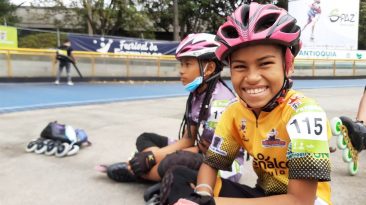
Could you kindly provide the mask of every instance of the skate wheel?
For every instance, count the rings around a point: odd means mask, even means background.
[[[358,163],[353,161],[349,163],[348,166],[348,171],[351,176],[353,176],[357,174],[358,170]]]
[[[57,147],[54,147],[54,148],[50,150],[46,150],[45,153],[45,155],[50,156],[55,154],[57,150]]]
[[[47,139],[38,143],[37,144],[35,151],[36,154],[42,154],[46,151],[47,147],[47,143],[50,141]]]
[[[42,145],[42,147],[37,146],[36,150],[35,148],[35,153],[38,154],[43,154],[46,150],[47,147],[44,145]]]
[[[347,163],[352,161],[352,156],[351,151],[347,148],[343,150],[342,155],[343,161]]]
[[[71,145],[67,143],[64,142],[64,143],[58,145],[57,148],[55,155],[57,157],[62,157],[66,156],[70,149],[71,149]]]
[[[33,139],[35,140],[30,141],[26,147],[25,151],[28,152],[32,152],[36,149],[37,145],[37,139]]]
[[[331,125],[331,130],[333,135],[336,136],[340,135],[341,134],[341,130],[340,126],[342,125],[342,122],[340,118],[336,117],[335,117],[333,118],[332,118],[330,123]]]
[[[346,149],[347,145],[347,144],[344,139],[343,135],[339,135],[337,138],[337,147],[342,150]]]
[[[74,155],[80,150],[80,146],[76,145],[73,145],[67,154],[69,156]]]
[[[52,140],[50,140],[47,144],[47,149],[46,147],[45,155],[50,156],[55,154],[57,149],[57,142],[56,142]]]
[[[45,152],[45,155],[50,156],[55,154],[57,150],[57,146],[52,147],[52,148],[48,146],[47,147],[47,148]]]

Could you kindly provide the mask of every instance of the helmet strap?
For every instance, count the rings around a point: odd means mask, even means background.
[[[293,56],[290,49],[288,48],[286,48],[283,63],[284,79],[282,87],[279,91],[261,110],[266,112],[270,112],[271,111],[281,103],[283,102],[286,95],[288,91],[292,86],[293,85],[293,81],[290,79],[288,77],[289,68],[292,66],[293,62],[292,63]],[[242,101],[245,102],[248,108],[252,108],[246,102],[246,101],[239,96]],[[230,58],[228,58],[228,59],[230,63]]]
[[[274,109],[278,105],[283,102],[286,95],[288,91],[292,86],[292,80],[288,78],[289,71],[290,69],[293,65],[293,60],[294,56],[293,56],[291,51],[290,48],[286,47],[284,54],[285,52],[284,58],[285,58],[283,62],[284,72],[284,81],[282,87],[278,93],[262,108],[263,111],[268,112],[269,112]]]
[[[199,63],[200,70],[200,74],[204,80],[205,75],[204,77],[204,74],[206,70],[208,65],[209,65],[210,61],[207,62],[205,66],[203,64],[203,60],[198,59]],[[207,83],[208,82],[212,80],[213,79],[218,78],[216,77],[220,76],[220,72],[216,72],[216,71],[215,69],[213,76],[211,73],[211,75],[207,80],[206,78],[203,82]]]
[[[204,72],[205,72],[208,65],[208,61],[204,67],[203,62],[203,61],[198,58],[197,58],[199,66],[200,74],[200,75],[202,78],[203,79],[204,79]],[[207,88],[203,88],[205,83],[207,82],[207,80],[203,80],[202,83],[196,88],[195,92],[199,92],[200,93],[202,92]]]
[[[269,112],[273,110],[275,108],[281,103],[283,102],[286,95],[289,89],[292,85],[292,81],[286,77],[285,77],[283,85],[279,92],[263,107],[262,108],[261,110],[265,112]],[[245,102],[247,107],[250,108],[251,108],[249,104],[242,98],[239,96],[242,101]]]
[[[284,68],[284,79],[282,87],[278,93],[262,108],[262,111],[269,112],[271,111],[281,103],[283,102],[288,91],[292,86],[292,80],[288,78],[289,66],[292,66],[292,59],[291,61],[291,65],[289,64],[288,59],[288,52],[289,52],[291,56],[290,57],[292,56],[291,52],[289,48],[286,49],[284,64],[283,66]]]
[[[207,67],[208,63],[207,62],[205,66],[203,65],[203,61],[198,58],[197,58],[199,65],[200,74],[203,78],[204,77],[204,73]]]

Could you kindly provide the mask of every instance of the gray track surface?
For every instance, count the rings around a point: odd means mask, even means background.
[[[22,204],[48,205],[53,204],[79,204],[83,205],[104,204],[144,204],[142,194],[147,185],[131,183],[130,184],[116,183],[110,180],[104,175],[95,171],[94,166],[101,163],[111,163],[126,160],[134,150],[134,143],[137,136],[144,131],[154,132],[176,138],[185,106],[186,97],[172,97],[148,100],[130,101],[103,104],[56,108],[7,113],[0,115],[0,165],[0,203],[5,205]],[[86,130],[93,145],[82,149],[77,155],[64,158],[51,157],[24,152],[24,148],[31,139],[36,138],[48,122],[55,120],[71,125],[76,128],[81,128]],[[358,176],[348,176],[346,167],[341,158],[341,154],[339,150],[331,155],[332,165],[332,196],[334,205],[351,204],[358,205],[365,204],[366,198],[366,155],[364,151],[360,155],[360,164]],[[302,90],[307,96],[315,98],[323,107],[327,111],[329,119],[336,116],[343,115],[355,117],[360,98],[363,92],[364,87],[356,86],[357,87],[309,89]],[[251,185],[255,183],[255,175],[247,162],[242,182]],[[335,147],[335,138],[332,138],[331,144]]]

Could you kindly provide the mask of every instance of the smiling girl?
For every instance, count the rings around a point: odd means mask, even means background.
[[[300,29],[295,19],[284,10],[273,5],[263,5],[253,2],[249,5],[241,5],[218,30],[216,38],[221,44],[216,51],[217,57],[230,66],[232,83],[239,100],[229,105],[222,115],[218,124],[211,144],[197,175],[191,170],[182,167],[174,169],[162,181],[172,181],[171,186],[165,189],[170,189],[170,200],[167,204],[174,203],[177,198],[188,198],[181,203],[195,204],[263,204],[268,205],[272,204],[291,205],[295,204],[318,205],[331,204],[330,197],[330,164],[328,144],[328,139],[331,135],[325,111],[315,101],[292,89],[290,77],[294,69],[293,62],[301,47],[300,36]],[[253,158],[253,168],[258,178],[255,188],[240,184],[216,177],[217,170],[229,169],[232,162],[240,148],[244,148]],[[191,195],[185,196],[181,195],[187,189],[191,189]],[[189,182],[194,184],[195,190],[191,188]]]
[[[170,139],[167,137],[152,133],[146,132],[137,137],[136,144],[137,152],[129,162],[121,162],[113,164],[109,166],[98,166],[97,169],[106,173],[114,181],[122,182],[160,181],[166,171],[175,166],[183,166],[198,170],[214,134],[214,130],[224,108],[233,100],[235,100],[235,95],[222,79],[220,75],[224,65],[219,61],[215,55],[215,51],[219,44],[215,39],[215,35],[204,33],[198,33],[196,34],[191,34],[181,41],[176,51],[176,57],[180,64],[179,74],[182,84],[189,93],[183,118],[179,132],[179,140]],[[233,181],[238,181],[242,175],[237,170],[243,162],[243,153],[239,153],[237,160],[233,163],[234,169],[229,172],[220,171],[220,175]],[[153,186],[145,192],[146,200],[153,196],[157,186]]]

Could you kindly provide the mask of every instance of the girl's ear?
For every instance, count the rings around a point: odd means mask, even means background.
[[[207,66],[205,71],[204,73],[204,77],[209,76],[213,73],[214,73],[214,72],[216,68],[216,63],[212,61],[208,61],[210,62],[207,62]]]

